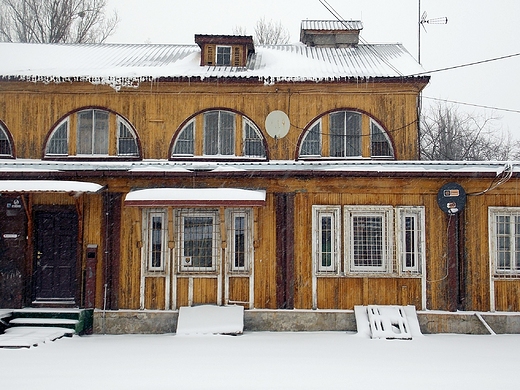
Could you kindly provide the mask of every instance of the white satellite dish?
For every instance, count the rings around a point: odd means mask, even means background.
[[[278,110],[276,110],[269,113],[265,121],[265,127],[268,134],[273,138],[277,139],[285,137],[288,133],[290,128],[290,122],[289,118],[285,112]]]

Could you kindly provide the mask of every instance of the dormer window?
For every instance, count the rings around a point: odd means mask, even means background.
[[[231,66],[231,57],[232,47],[230,46],[217,46],[216,57],[216,65],[219,66]]]
[[[252,36],[202,35],[195,35],[195,41],[201,49],[201,66],[222,66],[245,67],[250,54],[254,53],[254,46]]]

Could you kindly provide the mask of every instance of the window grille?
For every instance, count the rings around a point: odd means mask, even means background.
[[[190,156],[194,155],[194,140],[195,126],[195,122],[196,121],[192,120],[182,129],[176,141],[174,146],[172,155],[190,155]]]
[[[310,130],[307,133],[302,143],[300,151],[301,156],[321,156],[321,120],[319,122],[312,126]]]
[[[348,268],[351,272],[392,272],[393,231],[392,227],[393,215],[393,210],[391,207],[349,206],[345,206],[345,245]]]
[[[388,137],[386,133],[375,121],[371,120],[371,157],[393,157],[394,154],[392,146]]]
[[[215,271],[217,266],[220,250],[219,231],[220,225],[217,211],[192,210],[191,209],[177,211],[177,220],[179,248],[180,271],[202,272]]]
[[[120,118],[118,118],[118,129],[119,127],[118,136],[118,156],[138,156],[138,148],[136,136],[130,128],[131,127]]]
[[[68,155],[68,136],[69,122],[68,118],[56,128],[53,132],[47,144],[46,153],[48,155]]]
[[[262,137],[259,132],[251,122],[245,119],[243,123],[244,131],[243,133],[244,137],[244,156],[251,157],[266,157],[266,152]]]

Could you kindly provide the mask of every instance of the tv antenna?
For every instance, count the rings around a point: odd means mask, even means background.
[[[418,0],[418,19],[419,23],[418,24],[418,59],[419,65],[421,62],[421,27],[427,32],[425,24],[448,24],[448,18],[446,17],[428,18],[426,10],[421,15],[421,0]]]

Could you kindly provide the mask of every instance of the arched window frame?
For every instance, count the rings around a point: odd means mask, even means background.
[[[11,134],[8,130],[5,124],[0,120],[0,159],[10,159],[15,158],[14,145],[13,139]]]
[[[343,109],[326,112],[310,123],[300,137],[296,155],[296,159],[364,159],[368,158],[375,159],[396,159],[392,141],[387,132],[380,123],[365,112],[349,109]],[[389,151],[384,154],[380,151]],[[334,140],[343,141],[338,143]]]
[[[82,159],[121,159],[138,160],[142,159],[140,142],[136,131],[129,121],[114,111],[98,107],[85,107],[70,112],[55,124],[47,137],[43,151],[43,159],[50,159],[75,158]],[[100,129],[95,123],[99,120],[106,121],[106,126]],[[88,113],[91,113],[91,133],[88,127]],[[80,140],[80,131],[84,131],[84,139]],[[100,130],[101,138],[96,138],[96,132]],[[107,119],[96,119],[105,116]],[[87,122],[82,124],[82,120]],[[83,115],[86,119],[82,119]]]
[[[264,161],[268,160],[267,144],[264,136],[259,128],[252,120],[241,113],[233,110],[222,108],[213,108],[198,112],[186,120],[175,133],[172,139],[169,156],[170,160],[183,160],[187,159],[204,160],[231,160]],[[207,138],[209,132],[208,123],[216,124],[216,131],[211,138]],[[231,116],[233,120],[233,127],[229,128]],[[207,149],[211,143],[211,150]]]

